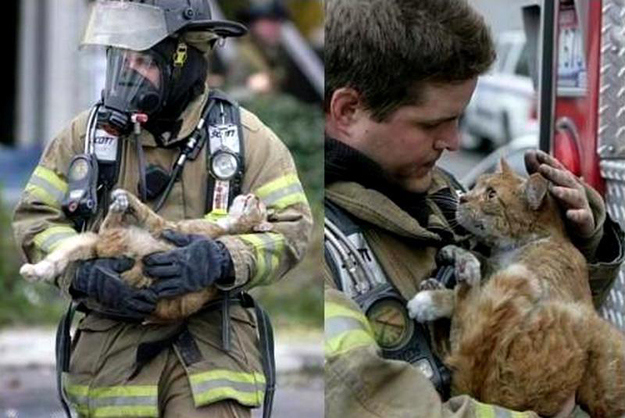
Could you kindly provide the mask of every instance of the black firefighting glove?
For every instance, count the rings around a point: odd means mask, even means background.
[[[119,274],[129,269],[135,264],[131,258],[103,258],[80,261],[70,288],[70,293],[74,299],[90,298],[102,306],[104,313],[135,319],[142,319],[148,316],[155,310],[157,297],[154,292],[149,289],[136,289],[123,282]]]
[[[158,280],[149,287],[160,297],[173,297],[202,290],[213,284],[227,284],[232,281],[233,270],[231,257],[225,246],[220,242],[196,235],[182,234],[173,231],[165,230],[161,237],[171,242],[179,248],[164,252],[154,253],[143,258],[144,268],[144,274]]]

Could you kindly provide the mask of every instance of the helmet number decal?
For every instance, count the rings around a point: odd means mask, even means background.
[[[173,65],[176,67],[183,67],[187,59],[187,47],[186,43],[182,42],[181,41],[178,45],[173,57]]]

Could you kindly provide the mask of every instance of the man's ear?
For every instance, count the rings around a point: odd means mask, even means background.
[[[332,93],[329,110],[329,116],[333,124],[340,129],[344,129],[350,126],[353,122],[356,115],[357,111],[361,107],[361,100],[360,95],[355,89],[343,87],[336,90]]]
[[[533,173],[527,180],[525,184],[525,195],[529,205],[532,210],[538,210],[542,204],[547,193],[548,189],[548,181],[542,175],[538,173]]]

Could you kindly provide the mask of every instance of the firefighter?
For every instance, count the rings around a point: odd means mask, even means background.
[[[268,206],[271,232],[226,236],[216,240],[171,233],[165,236],[178,248],[145,257],[145,273],[156,279],[152,288],[132,289],[120,280],[120,274],[135,263],[128,259],[94,259],[72,264],[69,273],[58,278],[56,285],[84,311],[71,347],[71,359],[63,379],[66,396],[79,416],[194,417],[251,417],[251,408],[262,406],[272,361],[262,356],[257,334],[265,329],[242,290],[270,283],[280,278],[301,259],[307,246],[312,223],[311,213],[290,153],[277,136],[254,115],[205,85],[208,53],[225,38],[244,35],[247,29],[239,23],[212,19],[208,0],[181,2],[174,0],[96,2],[82,44],[107,47],[107,76],[101,102],[91,110],[80,114],[47,146],[22,195],[14,215],[14,234],[26,260],[36,262],[81,230],[96,230],[107,210],[110,191],[119,187],[138,195],[168,220],[217,219],[225,215],[235,193],[254,193]],[[160,297],[173,297],[203,289],[214,285],[226,295],[180,323],[144,323]]]
[[[428,331],[405,316],[405,302],[415,296],[422,281],[435,276],[443,278],[444,266],[436,266],[436,250],[448,244],[468,246],[468,233],[457,226],[454,216],[460,185],[448,174],[434,165],[443,152],[458,150],[458,121],[475,88],[477,77],[488,69],[495,57],[491,36],[483,19],[463,0],[330,0],[326,3],[325,182],[326,227],[324,280],[325,296],[326,417],[330,418],[365,417],[538,417],[533,411],[515,412],[492,405],[485,405],[465,395],[448,398],[449,373],[435,357],[445,355],[449,322],[439,321]],[[530,153],[526,157],[528,172],[541,171],[552,183],[554,195],[567,211],[567,224],[576,244],[589,260],[591,285],[597,305],[605,296],[623,259],[620,228],[608,218],[601,197],[591,188],[585,187],[553,159],[544,153]],[[583,415],[572,396],[558,416]],[[614,250],[596,252],[597,247]]]

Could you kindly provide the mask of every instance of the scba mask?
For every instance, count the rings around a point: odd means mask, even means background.
[[[129,127],[128,120],[132,114],[145,114],[150,124],[160,120],[175,120],[191,100],[203,92],[207,71],[207,63],[201,51],[189,45],[179,38],[169,37],[147,51],[136,51],[119,48],[108,48],[106,85],[103,94],[103,104],[108,124],[113,126],[114,131],[125,133]]]
[[[109,48],[107,55],[107,65],[106,84],[103,93],[103,103],[105,107],[129,114],[138,113],[143,113],[149,116],[155,114],[163,107],[166,91],[165,80],[169,79],[170,68],[154,51],[135,51],[118,48]]]

